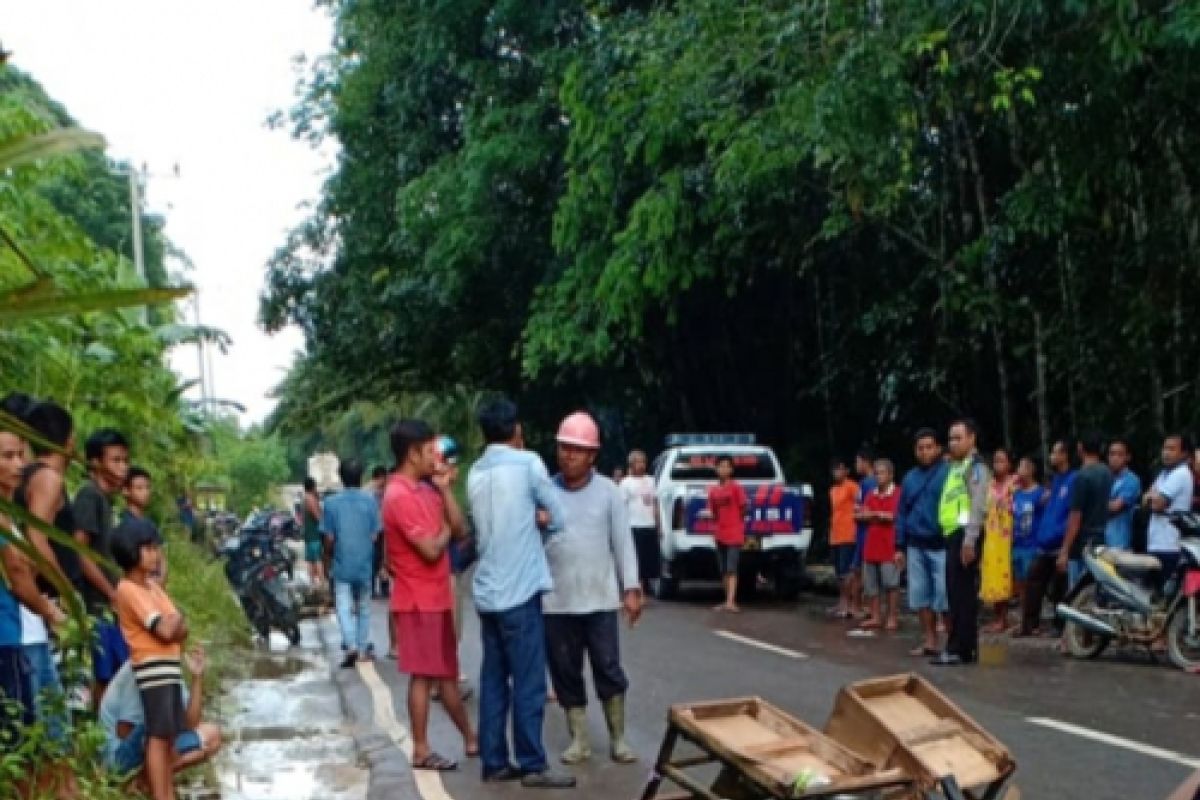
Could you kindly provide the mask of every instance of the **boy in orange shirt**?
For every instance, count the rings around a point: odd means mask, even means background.
[[[858,484],[849,477],[849,470],[845,461],[835,457],[831,462],[832,484],[829,491],[831,513],[829,534],[830,550],[836,577],[839,583],[839,602],[831,611],[832,616],[842,619],[851,617],[851,593],[856,537],[855,510],[859,489]]]
[[[161,569],[162,551],[154,527],[141,520],[131,520],[122,527],[111,543],[112,556],[124,573],[116,589],[114,605],[122,633],[130,648],[134,673],[144,708],[147,743],[145,766],[152,796],[156,800],[174,800],[173,749],[177,735],[188,728],[182,692],[182,644],[189,634],[185,621],[163,589],[150,577]]]

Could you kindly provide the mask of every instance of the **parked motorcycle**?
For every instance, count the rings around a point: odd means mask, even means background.
[[[1142,645],[1148,647],[1165,637],[1169,659],[1176,667],[1191,672],[1200,671],[1200,514],[1176,512],[1169,519],[1181,532],[1181,557],[1173,573],[1160,580],[1161,564],[1157,558],[1099,546],[1088,548],[1083,555],[1087,571],[1057,609],[1058,616],[1065,620],[1064,640],[1067,651],[1076,658],[1096,658],[1112,643]]]
[[[300,642],[298,605],[289,586],[292,564],[286,554],[287,548],[281,549],[275,546],[273,537],[254,530],[244,530],[241,534],[228,538],[222,547],[226,574],[252,626],[261,637],[268,638],[272,628],[280,630],[294,646]]]

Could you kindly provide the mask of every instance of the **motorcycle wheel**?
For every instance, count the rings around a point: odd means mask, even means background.
[[[1064,641],[1067,651],[1072,657],[1080,659],[1095,659],[1106,649],[1110,641],[1109,637],[1098,635],[1068,620],[1064,628]],[[1096,597],[1096,586],[1093,584],[1082,588],[1071,603],[1071,608],[1086,614],[1092,613],[1095,607]]]
[[[1172,663],[1178,668],[1188,672],[1200,672],[1200,630],[1195,637],[1189,637],[1187,628],[1189,619],[1187,604],[1183,604],[1176,610],[1167,626],[1167,643],[1168,655]],[[1200,602],[1193,598],[1190,602]]]

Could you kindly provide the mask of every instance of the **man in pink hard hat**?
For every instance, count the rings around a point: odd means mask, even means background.
[[[590,415],[579,411],[564,419],[557,433],[557,460],[560,471],[555,480],[565,519],[564,530],[545,544],[554,586],[543,598],[549,670],[559,704],[565,709],[573,743],[560,756],[565,764],[579,763],[591,757],[586,718],[587,699],[582,664],[586,654],[591,665],[596,694],[601,701],[610,734],[610,756],[617,763],[633,763],[637,758],[624,740],[624,697],[629,683],[620,664],[618,611],[623,608],[632,626],[638,620],[642,607],[642,593],[633,538],[625,503],[617,485],[594,469],[600,445],[599,429]]]

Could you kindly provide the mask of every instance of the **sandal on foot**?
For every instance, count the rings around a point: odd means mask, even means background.
[[[413,769],[436,771],[455,771],[458,767],[457,762],[446,758],[435,752],[430,752],[428,755],[412,764]]]
[[[913,657],[924,657],[931,658],[940,655],[940,651],[935,648],[930,648],[922,646],[919,646],[909,651],[909,655]]]

